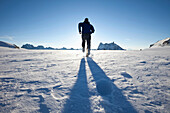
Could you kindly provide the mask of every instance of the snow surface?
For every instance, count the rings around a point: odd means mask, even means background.
[[[32,113],[42,112],[46,113],[50,112],[55,113],[124,113],[149,113],[153,112],[158,113],[168,113],[170,110],[170,47],[158,48],[153,48],[140,51],[91,51],[92,55],[88,58],[84,57],[80,50],[75,50],[71,51],[67,50],[33,50],[15,49],[0,47],[0,113],[17,113],[21,112]]]

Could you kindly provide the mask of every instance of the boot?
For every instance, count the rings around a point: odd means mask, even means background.
[[[85,48],[82,48],[82,52],[84,53],[85,52]]]

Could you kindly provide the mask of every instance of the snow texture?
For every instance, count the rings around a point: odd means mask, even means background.
[[[39,112],[44,113],[117,113],[169,113],[170,109],[170,47],[158,48],[152,48],[141,51],[91,51],[91,57],[83,57],[81,50],[76,50],[72,51],[66,50],[34,50],[16,49],[0,47],[0,110],[1,113],[17,113],[21,112],[30,113],[35,113]]]
[[[125,50],[123,49],[118,45],[113,42],[111,43],[104,43],[106,44],[100,43],[97,50]]]

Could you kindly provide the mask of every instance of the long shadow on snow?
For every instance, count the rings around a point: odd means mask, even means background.
[[[82,57],[80,67],[79,69],[78,76],[77,80],[70,93],[70,97],[67,101],[66,99],[66,104],[64,106],[62,113],[89,113],[93,112],[91,110],[91,104],[89,100],[89,90],[87,84],[86,70],[85,65],[85,59],[83,58]]]
[[[121,113],[137,113],[137,112],[131,104],[131,103],[127,101],[126,97],[123,95],[121,90],[114,84],[111,81],[106,75],[104,71],[100,68],[92,58],[87,58],[87,61],[90,69],[92,73],[92,75],[96,83],[97,90],[100,95],[101,95],[104,100],[104,101],[101,102],[101,104],[105,110],[106,113],[112,113],[110,112]]]

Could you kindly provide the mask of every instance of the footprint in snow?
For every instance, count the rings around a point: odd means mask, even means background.
[[[132,76],[126,72],[120,72],[122,73],[120,74],[126,78],[132,78]]]
[[[104,96],[105,95],[111,94],[111,93],[113,90],[111,81],[105,80],[104,79],[97,81],[96,85],[97,89],[97,90],[100,94]]]
[[[142,61],[139,63],[145,64],[146,62],[147,61]]]
[[[51,91],[47,88],[40,88],[38,89],[35,90],[41,93],[47,94]]]

